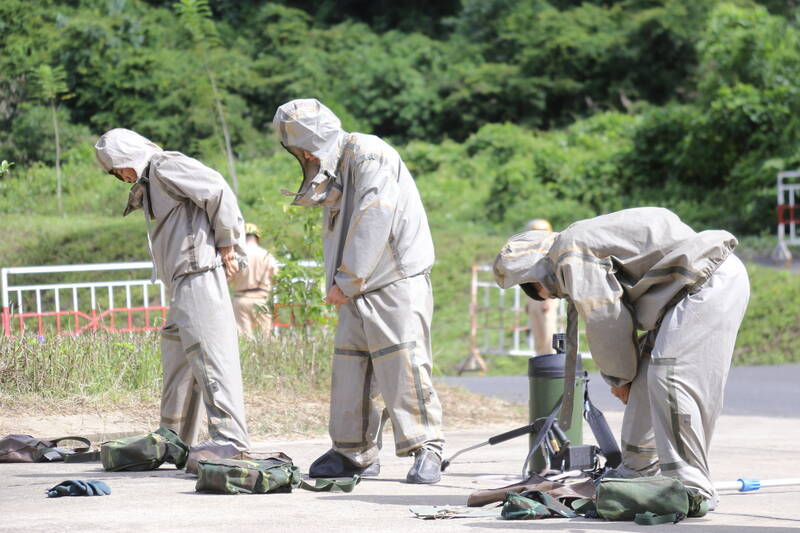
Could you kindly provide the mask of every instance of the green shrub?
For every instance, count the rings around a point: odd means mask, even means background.
[[[800,334],[800,278],[795,272],[781,271],[755,265],[748,265],[748,273],[750,277],[751,293],[748,309],[738,335],[733,363],[741,365],[754,364],[778,364],[800,362],[800,353],[796,348],[797,339]]]

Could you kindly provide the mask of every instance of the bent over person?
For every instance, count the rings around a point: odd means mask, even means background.
[[[560,233],[531,231],[511,237],[498,256],[494,268],[497,283],[504,288],[519,284],[534,299],[561,297],[571,300],[583,320],[591,355],[616,396],[626,403],[621,436],[623,460],[614,477],[634,477],[661,474],[677,478],[686,486],[698,489],[705,498],[708,511],[714,509],[718,498],[710,477],[708,451],[720,409],[737,333],[749,300],[749,280],[743,264],[732,252],[738,241],[727,231],[711,230],[697,233],[666,209],[648,207],[631,209],[576,222]]]
[[[410,483],[434,483],[440,480],[442,446],[441,405],[432,383],[430,329],[433,305],[429,273],[435,256],[425,211],[415,184],[397,151],[376,136],[342,131],[339,119],[316,99],[294,100],[277,109],[273,122],[283,146],[299,160],[304,177],[292,205],[323,207],[323,246],[328,291],[326,301],[339,309],[332,368],[332,384],[329,429],[333,447],[310,466],[311,477],[345,476],[354,474],[375,475],[379,472],[378,457],[383,416],[378,401],[381,395],[393,427],[397,455],[416,457],[406,479]]]
[[[239,260],[243,253],[244,222],[234,195],[221,175],[195,159],[178,152],[165,151],[147,139],[128,129],[113,129],[103,135],[95,145],[97,158],[103,169],[122,181],[133,184],[124,216],[140,207],[144,210],[149,246],[155,272],[164,284],[170,299],[170,306],[165,325],[161,332],[163,387],[161,403],[161,426],[174,430],[190,446],[197,440],[204,410],[207,414],[210,439],[191,448],[187,470],[195,469],[198,457],[232,457],[247,450],[250,444],[246,427],[237,333],[226,279],[239,270]]]

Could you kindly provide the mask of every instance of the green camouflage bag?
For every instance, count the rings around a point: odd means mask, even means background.
[[[154,470],[165,462],[174,463],[177,469],[182,469],[188,456],[189,448],[174,431],[164,428],[160,428],[154,432],[144,435],[123,438],[104,442],[101,447],[101,459],[104,469],[108,471],[118,471],[122,470],[135,471]]]
[[[603,478],[598,485],[594,500],[578,500],[572,506],[581,513],[593,509],[600,518],[616,521],[632,521],[642,525],[650,525],[677,522],[687,517],[696,517],[705,516],[709,505],[697,489],[685,487],[681,482],[674,478],[662,476],[654,476],[628,479],[618,478]]]
[[[517,520],[538,519],[552,517],[559,517],[572,518],[578,516],[575,512],[562,503],[554,497],[540,490],[533,490],[520,493],[507,492],[504,502],[501,513],[502,518],[510,520]]]
[[[218,459],[201,459],[198,464],[198,480],[196,484],[196,491],[229,494],[260,494],[280,492],[291,492],[295,487],[317,492],[330,491],[351,492],[361,479],[357,475],[346,481],[330,479],[317,479],[315,485],[311,485],[304,481],[298,467],[293,465],[291,460],[272,458],[252,460]]]
[[[230,494],[261,494],[273,492],[291,492],[293,487],[299,486],[302,477],[298,468],[291,463],[277,458],[254,460],[216,459],[201,459],[198,464],[198,480],[196,484],[196,492],[212,492]]]

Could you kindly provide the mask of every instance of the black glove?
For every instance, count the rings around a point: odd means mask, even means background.
[[[70,480],[66,480],[55,486],[47,491],[48,497],[75,496],[96,496],[109,495],[111,491],[107,484],[101,481],[94,480],[92,481]]]

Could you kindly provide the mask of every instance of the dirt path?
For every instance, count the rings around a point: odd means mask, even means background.
[[[112,401],[95,398],[89,399],[50,400],[35,398],[14,399],[0,396],[0,436],[15,433],[28,434],[43,438],[70,435],[85,436],[96,442],[127,435],[149,432],[158,427],[158,399],[135,401]],[[326,435],[329,404],[327,394],[285,397],[249,392],[246,396],[246,410],[252,439],[261,441],[319,437]],[[470,393],[463,388],[441,384],[436,386],[443,403],[445,428],[449,430],[482,427],[488,424],[523,424],[526,416],[524,408],[506,401]]]

